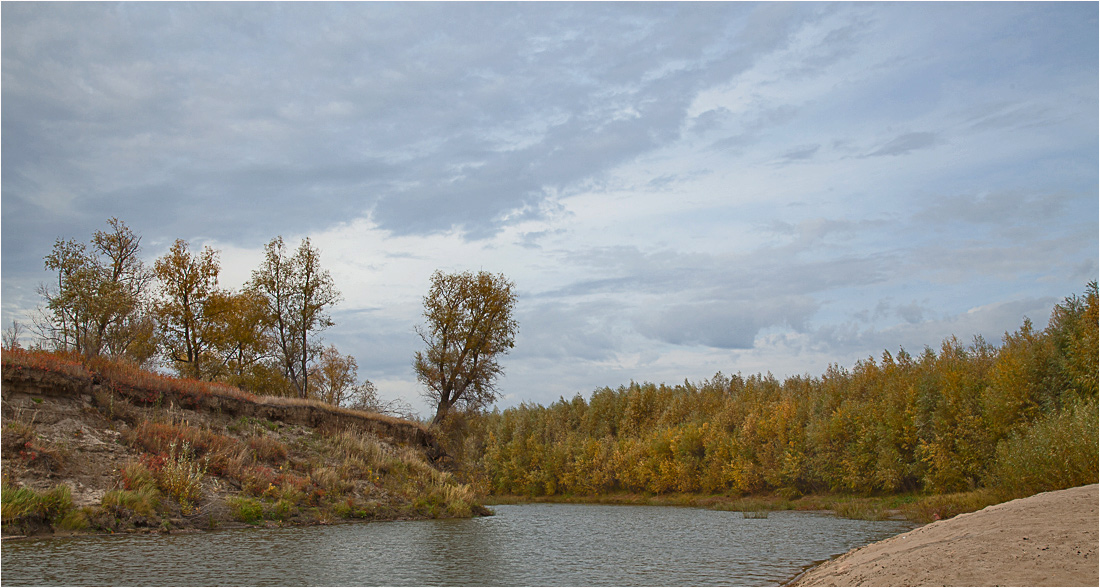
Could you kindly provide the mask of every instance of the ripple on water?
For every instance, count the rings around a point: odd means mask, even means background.
[[[775,585],[800,572],[806,565],[912,528],[910,523],[894,521],[855,521],[813,513],[775,512],[766,519],[744,519],[740,513],[671,507],[539,504],[497,506],[496,516],[469,520],[394,522],[286,529],[243,529],[188,535],[135,535],[6,542],[2,550],[3,585],[135,585],[222,586],[317,585],[457,586],[694,585]]]

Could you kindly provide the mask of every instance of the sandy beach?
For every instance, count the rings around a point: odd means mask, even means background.
[[[1044,493],[988,507],[980,511],[933,523],[903,534],[857,549],[812,569],[797,579],[793,585],[812,586],[1100,586],[1100,568],[1098,564],[1098,528],[1100,524],[1098,486],[1094,484],[1060,491]]]

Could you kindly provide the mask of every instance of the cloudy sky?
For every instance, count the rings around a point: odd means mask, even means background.
[[[635,380],[673,383],[727,373],[812,374],[901,347],[916,352],[953,334],[968,342],[977,333],[996,343],[1027,316],[1043,327],[1053,305],[1098,277],[1098,7],[1096,3],[923,4],[573,3],[244,3],[4,3],[2,7],[2,314],[5,327],[41,304],[34,288],[49,279],[42,262],[57,238],[86,240],[115,215],[143,237],[143,255],[150,263],[179,238],[221,250],[223,286],[238,288],[260,262],[262,245],[281,234],[292,247],[309,235],[344,297],[324,338],[352,356],[386,399],[404,398],[425,414],[411,366],[428,278],[434,270],[504,272],[519,288],[517,347],[505,361],[501,406],[541,403]]]

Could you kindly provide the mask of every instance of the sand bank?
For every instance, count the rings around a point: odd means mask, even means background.
[[[794,585],[809,586],[1100,586],[1100,568],[1098,564],[1098,528],[1100,524],[1098,486],[1094,484],[1055,492],[1049,492],[988,507],[980,511],[933,523],[903,534],[857,549],[813,569],[797,579]]]

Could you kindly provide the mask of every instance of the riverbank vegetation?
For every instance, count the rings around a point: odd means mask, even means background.
[[[821,494],[871,514],[897,507],[920,521],[943,518],[1015,497],[1097,481],[1097,285],[1093,281],[1082,296],[1071,296],[1055,307],[1047,328],[1038,330],[1027,320],[997,348],[980,338],[967,345],[953,337],[914,356],[904,350],[860,361],[850,370],[833,365],[821,377],[797,376],[780,381],[769,375],[717,375],[707,381],[670,386],[641,383],[597,390],[587,399],[579,395],[547,406],[524,404],[514,408],[455,419],[448,443],[464,477],[488,494],[533,498],[602,497],[637,494],[660,501],[662,497],[720,497],[718,503],[729,504],[745,496],[770,495],[798,509],[821,503]]]
[[[3,350],[3,532],[6,536],[75,532],[161,531],[251,525],[315,524],[354,520],[467,517],[485,513],[470,487],[430,464],[439,451],[432,434],[421,424],[302,399],[257,397],[227,386],[145,372],[128,363],[74,354],[7,349]]]

